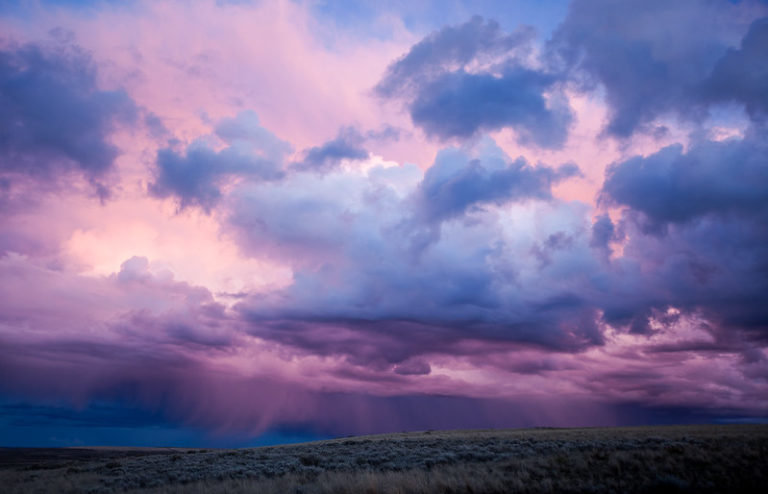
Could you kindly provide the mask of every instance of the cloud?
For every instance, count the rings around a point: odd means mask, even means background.
[[[558,148],[564,143],[572,117],[567,101],[554,95],[556,84],[562,80],[554,74],[526,66],[526,58],[531,52],[532,30],[523,28],[509,34],[504,33],[496,22],[475,17],[464,24],[445,28],[428,36],[412,47],[408,53],[391,65],[375,89],[377,94],[386,98],[404,100],[413,121],[429,135],[444,140],[455,138],[465,139],[484,131],[491,131],[511,126],[517,133],[521,142],[548,148]]]
[[[0,50],[0,159],[0,171],[8,181],[23,176],[42,182],[54,183],[63,175],[75,171],[94,183],[101,180],[112,167],[120,150],[110,142],[110,135],[117,124],[133,122],[138,112],[136,105],[123,91],[100,91],[96,81],[96,68],[89,55],[77,46],[62,44],[35,44],[17,45],[7,42]]]
[[[517,67],[504,70],[500,76],[489,74],[475,74],[459,71],[443,74],[422,87],[411,104],[410,111],[414,123],[424,129],[427,134],[444,140],[452,138],[468,138],[481,131],[490,131],[512,126],[518,133],[520,141],[548,148],[556,148],[562,145],[567,136],[567,128],[571,121],[570,111],[565,103],[555,108],[547,102],[543,93],[556,82],[556,78],[540,72]]]
[[[570,164],[564,165],[556,169],[543,165],[532,167],[521,157],[513,161],[507,161],[500,150],[492,144],[483,159],[474,159],[459,150],[454,149],[444,150],[439,153],[433,165],[427,170],[416,195],[421,215],[429,222],[444,220],[465,213],[469,208],[489,204],[500,205],[509,202],[530,199],[548,200],[552,198],[551,187],[558,182],[580,174],[577,166]]]
[[[251,110],[246,110],[231,118],[224,118],[215,124],[215,134],[230,146],[246,151],[262,159],[276,163],[280,163],[288,153],[292,151],[291,145],[277,137],[270,131],[262,126],[256,113]]]
[[[764,121],[768,113],[768,93],[765,89],[768,85],[768,17],[764,17],[753,22],[743,40],[739,49],[730,49],[716,64],[711,74],[701,85],[702,98],[712,102],[725,101],[732,101],[743,103],[747,112],[752,119]]]
[[[475,155],[457,150],[441,153],[432,168],[404,183],[403,178],[412,173],[408,167],[332,172],[317,180],[303,174],[290,175],[278,183],[244,184],[232,196],[229,230],[252,256],[265,255],[293,266],[294,284],[277,292],[244,299],[236,307],[252,325],[252,334],[320,354],[341,355],[360,365],[392,365],[431,351],[450,352],[463,339],[514,341],[560,349],[573,349],[601,343],[595,310],[570,285],[570,263],[593,264],[583,216],[550,197],[551,184],[576,173],[575,167],[550,168],[543,165],[533,167],[520,160],[514,162],[493,145],[486,145]],[[537,232],[506,225],[507,209],[515,206],[521,215],[565,213],[562,218]],[[540,271],[531,249],[540,237],[551,261]],[[573,240],[560,242],[546,239],[562,237]],[[418,240],[426,231],[429,237],[425,243]]]
[[[741,140],[728,140],[720,142],[705,141],[693,144],[686,153],[680,144],[669,146],[647,157],[637,157],[609,166],[602,192],[603,199],[617,205],[624,205],[644,214],[653,226],[690,221],[708,214],[722,214],[733,213],[744,216],[762,213],[768,205],[764,184],[768,182],[768,149],[763,142],[764,136],[757,135]]]
[[[555,168],[512,160],[488,141],[471,150],[443,150],[425,173],[403,182],[408,167],[332,172],[315,181],[299,174],[279,183],[241,186],[232,197],[229,229],[252,255],[265,255],[291,264],[295,273],[292,285],[271,294],[245,298],[236,306],[256,336],[317,354],[343,357],[355,365],[383,369],[435,353],[461,355],[466,340],[531,345],[568,352],[603,344],[607,325],[632,333],[649,334],[678,320],[664,315],[672,308],[686,317],[702,313],[718,327],[763,339],[766,316],[758,301],[765,288],[764,271],[766,237],[760,224],[765,220],[765,150],[759,128],[742,140],[694,142],[687,152],[673,145],[649,156],[631,158],[608,168],[602,195],[605,204],[627,207],[616,224],[605,214],[591,222],[588,206],[552,199],[551,185],[578,172],[574,166]],[[618,256],[610,256],[613,244],[620,248]],[[340,198],[336,190],[351,191]]]
[[[645,333],[653,311],[662,312],[670,306],[686,313],[702,313],[711,323],[713,332],[743,331],[755,338],[765,341],[768,337],[768,313],[760,300],[768,285],[765,275],[768,239],[764,225],[768,219],[768,201],[763,184],[768,183],[768,149],[765,144],[765,130],[756,125],[741,139],[693,142],[685,152],[680,145],[669,146],[647,157],[637,157],[609,166],[601,194],[602,200],[610,204],[625,207],[619,227],[626,239],[622,257],[616,260],[616,283],[625,283],[623,301],[605,299],[605,319],[612,322],[632,320],[634,329]]]
[[[457,26],[448,26],[431,34],[411,48],[409,52],[389,67],[386,74],[376,87],[376,91],[382,96],[391,97],[418,88],[424,83],[445,72],[448,65],[464,66],[479,58],[492,59],[497,56],[506,55],[510,52],[522,54],[528,51],[532,35],[531,30],[523,29],[511,34],[504,34],[498,23],[492,20],[487,21],[476,15],[464,24]]]
[[[65,422],[88,427],[123,424],[125,428],[164,425],[201,428],[227,434],[258,434],[272,427],[297,426],[334,434],[365,433],[443,427],[538,425],[544,409],[546,420],[572,424],[594,416],[585,411],[602,405],[583,402],[585,414],[576,419],[572,410],[581,408],[575,399],[568,413],[560,413],[538,399],[479,398],[459,396],[431,396],[406,390],[396,393],[381,394],[330,387],[334,366],[293,370],[299,359],[313,359],[295,347],[282,347],[247,337],[248,324],[214,303],[208,290],[177,282],[155,273],[147,259],[132,257],[113,276],[93,277],[48,269],[22,257],[13,255],[0,258],[0,377],[0,404],[22,403],[21,410],[41,407],[35,427]],[[398,384],[405,385],[409,379],[427,378],[431,369],[427,360],[402,358],[396,365],[385,366]],[[411,335],[424,345],[441,343],[440,333],[417,333]],[[323,377],[323,386],[315,386],[305,373]],[[383,373],[373,368],[365,387]],[[319,331],[328,345],[336,334]],[[240,359],[249,366],[246,370],[231,364]]]
[[[98,426],[202,428],[214,436],[195,440],[208,442],[237,435],[251,437],[271,428],[296,427],[322,434],[340,435],[433,428],[560,426],[590,425],[597,413],[603,424],[644,423],[672,410],[672,418],[712,417],[727,405],[733,414],[759,414],[764,380],[739,374],[764,371],[766,359],[760,351],[750,351],[742,364],[732,366],[725,358],[751,344],[743,341],[717,347],[717,354],[704,366],[697,365],[699,350],[691,346],[647,345],[647,354],[640,356],[620,344],[603,353],[552,352],[547,347],[513,346],[500,335],[480,334],[484,341],[472,340],[472,330],[439,326],[427,328],[385,321],[368,332],[347,328],[346,334],[308,322],[318,345],[326,345],[330,356],[334,345],[349,345],[350,355],[361,355],[353,366],[316,357],[326,351],[304,353],[301,346],[275,346],[273,342],[247,337],[254,325],[216,307],[205,289],[174,282],[156,274],[147,259],[130,258],[114,276],[95,278],[47,269],[17,255],[0,258],[0,314],[0,406],[16,427]],[[446,360],[467,357],[461,366],[472,374],[489,377],[493,390],[446,375]],[[393,351],[390,336],[394,332],[403,346],[401,359],[395,363],[372,359],[352,351]],[[193,337],[177,330],[182,317],[199,333]],[[705,382],[725,390],[714,405]],[[312,333],[288,327],[284,319],[282,332],[301,338]],[[522,372],[532,391],[501,389],[521,382]],[[425,357],[406,357],[414,344]],[[35,414],[24,419],[24,411]],[[462,395],[471,387],[471,396]]]
[[[305,151],[303,160],[293,165],[295,169],[321,172],[325,172],[339,166],[342,160],[363,160],[369,157],[369,152],[363,148],[363,143],[365,139],[356,129],[349,127],[340,130],[337,137],[321,145],[310,148]],[[384,137],[388,136],[392,132],[389,128],[382,132]]]
[[[706,114],[705,102],[698,96],[700,87],[717,64],[720,72],[728,71],[720,57],[754,56],[727,54],[727,50],[742,36],[755,14],[754,2],[714,2],[703,0],[676,2],[637,0],[619,3],[608,0],[575,0],[570,5],[567,17],[555,32],[547,47],[550,63],[560,63],[562,71],[570,72],[570,78],[581,81],[583,87],[592,90],[599,84],[605,91],[605,98],[611,109],[610,119],[605,130],[611,135],[622,138],[628,137],[638,130],[649,128],[656,118],[672,113],[694,121]],[[713,88],[718,85],[717,80],[708,84]]]
[[[631,210],[625,212],[621,225],[629,240],[623,248],[623,256],[614,263],[614,272],[609,285],[614,294],[605,296],[600,302],[604,310],[603,317],[608,323],[619,326],[625,325],[633,331],[647,334],[653,331],[651,321],[672,308],[686,315],[698,315],[707,323],[701,325],[718,340],[725,335],[741,335],[763,347],[768,339],[768,314],[762,301],[762,295],[768,288],[765,276],[767,235],[761,226],[766,220],[765,209],[756,214],[707,215],[693,222],[668,224],[662,235],[656,232],[648,233],[644,220]]]
[[[317,25],[298,4],[244,13],[204,3],[183,11],[159,38],[136,41],[92,26],[140,24],[153,9],[133,9],[126,24],[119,8],[83,16],[31,20],[74,24],[98,50],[101,69],[73,47],[4,47],[0,82],[28,78],[32,86],[84,105],[72,108],[73,127],[90,143],[80,149],[67,128],[59,149],[45,141],[71,114],[58,109],[50,123],[36,116],[33,96],[2,92],[3,104],[25,102],[23,113],[41,146],[4,143],[2,157],[23,151],[34,165],[26,168],[6,160],[0,169],[0,406],[18,402],[55,424],[99,427],[110,422],[138,428],[180,426],[248,438],[274,426],[346,434],[419,428],[602,424],[765,415],[768,356],[766,193],[765,99],[760,92],[764,26],[762,7],[754,2],[601,2],[580,0],[548,46],[536,46],[531,29],[506,30],[480,18],[438,30],[406,50],[399,22],[397,39],[356,42],[346,30],[328,46],[302,28]],[[152,135],[117,134],[125,153],[113,178],[118,197],[105,208],[93,208],[76,186],[40,200],[39,190],[66,176],[100,182],[115,168],[110,129],[132,117],[98,88],[97,80],[125,80],[136,99],[153,108],[137,120]],[[433,145],[404,130],[398,148],[417,164],[395,165],[388,142],[398,137],[400,121],[361,97],[394,53],[406,53],[388,67],[375,92],[404,106],[423,134],[458,145],[435,154]],[[699,128],[678,145],[653,149],[734,102],[752,118],[727,140],[709,142]],[[200,135],[200,114],[229,115],[251,105],[305,151],[296,154],[250,111],[209,123],[198,140],[171,141],[155,154],[157,140]],[[598,182],[594,172],[612,158],[598,204],[562,200],[561,190]],[[501,129],[520,143],[546,147],[507,155],[482,134]],[[203,210],[164,216],[142,185],[150,182],[150,194]],[[671,131],[654,141],[638,135],[619,150],[606,136],[630,136],[664,123]],[[585,91],[572,100],[582,120],[564,152],[551,152],[568,137],[571,94]],[[189,45],[187,33],[200,30],[204,18],[217,46]],[[607,132],[592,132],[603,114],[602,95],[610,106]],[[212,284],[205,287],[179,282],[163,266],[175,266],[178,277]],[[563,184],[580,173],[570,157],[578,160],[589,180]],[[157,158],[149,170],[142,167],[147,151]],[[191,71],[200,77],[180,79],[169,76]],[[27,25],[19,20],[8,25],[22,33]],[[368,155],[369,145],[387,160]],[[328,128],[341,130],[326,142]],[[100,403],[117,410],[98,413]]]
[[[638,421],[649,420],[659,407],[680,406],[679,414],[711,412],[711,395],[701,383],[716,383],[733,394],[717,399],[719,408],[755,414],[764,385],[754,379],[766,365],[760,354],[749,353],[749,363],[737,361],[746,348],[765,348],[765,237],[758,219],[738,207],[670,223],[664,235],[644,231],[636,210],[629,208],[617,225],[604,216],[593,223],[589,205],[549,198],[549,180],[557,170],[540,164],[534,167],[511,159],[489,142],[442,153],[426,174],[414,166],[334,169],[325,174],[295,173],[276,181],[244,180],[222,195],[221,211],[230,215],[222,233],[238,235],[241,247],[252,256],[291,263],[293,284],[267,293],[250,293],[230,310],[215,301],[207,289],[176,282],[143,257],[128,258],[114,275],[103,277],[81,276],[41,265],[15,254],[0,258],[0,396],[32,403],[64,403],[64,409],[102,403],[150,413],[158,422],[252,434],[289,423],[337,434],[433,427],[511,426],[591,423],[596,409],[606,420],[627,421],[623,406],[640,411]],[[441,235],[414,257],[408,221],[414,218],[425,187],[452,182],[481,185],[439,218]],[[711,156],[724,171],[734,158],[730,146],[760,149],[760,139],[701,144],[686,154]],[[490,183],[495,173],[538,178],[536,170],[548,170],[522,192],[511,186],[500,195]],[[677,327],[694,316],[707,350],[681,339]],[[602,247],[620,239],[619,231],[627,233],[620,254],[607,260]],[[712,370],[698,368],[694,357],[713,350]],[[577,397],[585,389],[598,398],[588,404]],[[702,166],[702,183],[717,178]],[[685,160],[671,159],[669,167],[687,167]],[[656,369],[674,359],[666,374]],[[436,414],[430,407],[453,406]],[[557,400],[540,397],[550,392]]]
[[[609,215],[603,214],[598,216],[592,227],[592,237],[590,245],[607,253],[611,253],[610,246],[610,242],[621,239],[619,232],[618,233]]]
[[[426,362],[422,360],[415,359],[401,363],[395,366],[394,372],[401,375],[425,375],[430,373],[431,369],[430,365]]]
[[[223,120],[217,124],[215,133],[228,146],[216,152],[204,138],[189,145],[183,153],[175,151],[171,148],[160,149],[157,153],[155,178],[149,188],[152,195],[159,198],[176,197],[181,208],[197,206],[209,211],[221,198],[221,187],[238,179],[272,180],[281,179],[284,157],[290,150],[290,146],[259,125],[257,116],[252,112],[245,111],[239,114],[236,118]]]

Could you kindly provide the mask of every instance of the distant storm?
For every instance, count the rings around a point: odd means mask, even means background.
[[[285,0],[125,2],[37,0],[0,5],[0,446],[145,445],[248,445],[355,434],[429,429],[768,421],[768,4],[763,1],[560,0],[380,2]]]

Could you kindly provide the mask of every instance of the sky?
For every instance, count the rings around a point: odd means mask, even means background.
[[[19,0],[0,3],[0,446],[68,446],[89,445],[239,447],[372,433],[461,428],[768,422],[768,3],[757,0],[549,0],[388,2],[332,0],[180,1]]]

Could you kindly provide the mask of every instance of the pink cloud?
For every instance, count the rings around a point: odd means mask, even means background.
[[[662,114],[651,121],[657,130],[620,139],[605,133],[615,103],[599,92],[563,84],[561,97],[570,123],[560,149],[539,133],[536,145],[521,138],[520,120],[512,118],[513,127],[444,142],[414,126],[403,102],[382,101],[372,90],[421,37],[398,25],[394,39],[357,38],[354,33],[322,26],[306,4],[287,1],[226,5],[213,2],[145,2],[90,11],[31,8],[29,17],[2,19],[12,40],[37,42],[59,26],[53,46],[82,46],[98,68],[88,94],[120,89],[135,107],[135,120],[93,126],[97,145],[117,151],[96,184],[88,169],[71,165],[44,180],[13,167],[10,179],[0,167],[0,392],[20,400],[59,401],[81,409],[104,399],[158,412],[176,422],[222,432],[258,432],[299,423],[336,433],[387,431],[423,427],[621,424],[636,419],[622,415],[629,407],[650,421],[658,409],[717,415],[765,416],[768,387],[764,308],[757,303],[765,285],[765,197],[755,185],[764,175],[764,131],[745,113],[726,125],[715,114],[701,124]],[[720,179],[736,168],[720,156],[744,158],[736,163],[757,180]],[[342,152],[323,145],[350,138]],[[323,167],[301,165],[312,154]],[[196,196],[200,184],[209,194],[205,201]],[[618,177],[607,191],[605,174]],[[675,206],[685,214],[664,216]],[[100,199],[96,185],[110,189]]]

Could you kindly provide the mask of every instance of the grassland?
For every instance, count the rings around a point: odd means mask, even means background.
[[[66,492],[196,493],[477,493],[542,492],[768,492],[768,425],[721,425],[624,428],[493,430],[406,433],[346,438],[295,445],[229,450],[135,449],[60,449],[56,450],[0,449],[0,488],[5,493]]]

